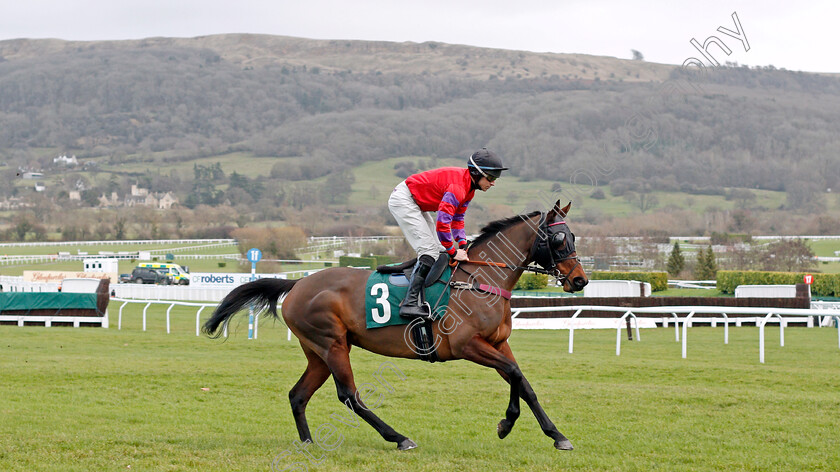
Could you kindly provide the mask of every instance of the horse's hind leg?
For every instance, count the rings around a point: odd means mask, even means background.
[[[338,399],[349,409],[369,424],[387,441],[396,443],[399,450],[408,450],[418,447],[412,440],[398,433],[374,414],[360,399],[356,387],[349,358],[349,348],[345,341],[336,341],[327,354],[326,362],[332,374],[336,384]]]
[[[308,364],[306,369],[299,380],[289,393],[289,398],[292,411],[301,441],[303,442],[312,440],[305,414],[305,410],[308,402],[312,396],[323,384],[329,376],[330,372],[324,361],[308,348],[302,346],[305,354],[308,360]]]
[[[497,432],[500,439],[504,439],[509,434],[520,415],[520,382],[512,382],[510,376],[501,369],[496,370],[510,385],[510,398],[508,407],[505,414],[505,418],[498,423]],[[515,359],[506,340],[498,349],[504,356],[515,363]]]

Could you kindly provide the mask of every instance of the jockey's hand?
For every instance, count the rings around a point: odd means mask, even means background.
[[[459,261],[469,261],[467,253],[464,249],[458,249],[453,257],[454,260]]]

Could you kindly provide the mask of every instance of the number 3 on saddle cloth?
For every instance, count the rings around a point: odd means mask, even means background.
[[[408,279],[401,269],[405,267],[406,263],[398,265],[385,267],[392,270],[399,270],[399,273],[384,273],[376,271],[369,276],[366,286],[365,308],[366,318],[366,328],[371,329],[388,326],[407,325],[412,321],[399,317],[399,306],[408,291]],[[448,284],[452,274],[450,266],[446,265],[439,277],[432,277],[436,270],[432,269],[429,279],[435,282],[425,288],[425,298],[431,308],[431,312],[436,318],[441,317],[449,301],[450,295],[450,288]]]

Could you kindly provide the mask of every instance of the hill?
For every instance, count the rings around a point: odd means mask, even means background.
[[[279,36],[247,34],[225,34],[192,38],[151,38],[139,40],[88,42],[73,41],[20,39],[0,42],[0,56],[9,61],[73,55],[79,53],[102,55],[143,50],[186,50],[216,54],[219,61],[243,67],[262,69],[277,67],[300,68],[318,68],[326,72],[341,72],[444,76],[487,80],[492,75],[528,78],[554,75],[593,80],[599,75],[604,81],[611,73],[630,82],[663,81],[675,67],[666,65],[579,54],[560,54],[492,49],[432,42],[425,43],[346,40],[317,40]]]
[[[154,38],[132,41],[74,42],[55,40],[0,41],[0,164],[0,202],[13,197],[35,200],[29,183],[15,179],[20,167],[45,171],[49,185],[42,197],[63,207],[69,191],[80,190],[84,206],[96,205],[97,197],[138,183],[157,192],[172,191],[187,207],[252,204],[266,209],[251,219],[275,219],[286,209],[298,211],[313,204],[363,206],[366,189],[352,183],[350,176],[367,164],[399,158],[432,162],[464,155],[483,145],[497,150],[519,182],[565,183],[566,188],[603,186],[609,198],[626,199],[601,213],[611,216],[616,208],[633,208],[632,200],[651,193],[677,202],[673,195],[715,196],[738,207],[830,215],[835,211],[828,189],[840,188],[840,79],[833,76],[729,64],[696,74],[675,66],[574,54],[541,54],[435,43],[399,43],[308,39],[254,35],[223,35],[192,38]],[[52,157],[77,154],[89,167],[71,170],[53,165]],[[763,196],[756,191],[785,192],[781,205],[765,206]],[[45,225],[56,210],[37,216]],[[225,169],[212,170],[218,161],[225,161]]]

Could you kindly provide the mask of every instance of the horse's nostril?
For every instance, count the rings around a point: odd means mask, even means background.
[[[588,282],[585,278],[581,277],[576,277],[573,279],[573,283],[576,289],[579,290],[583,289],[587,284]]]

